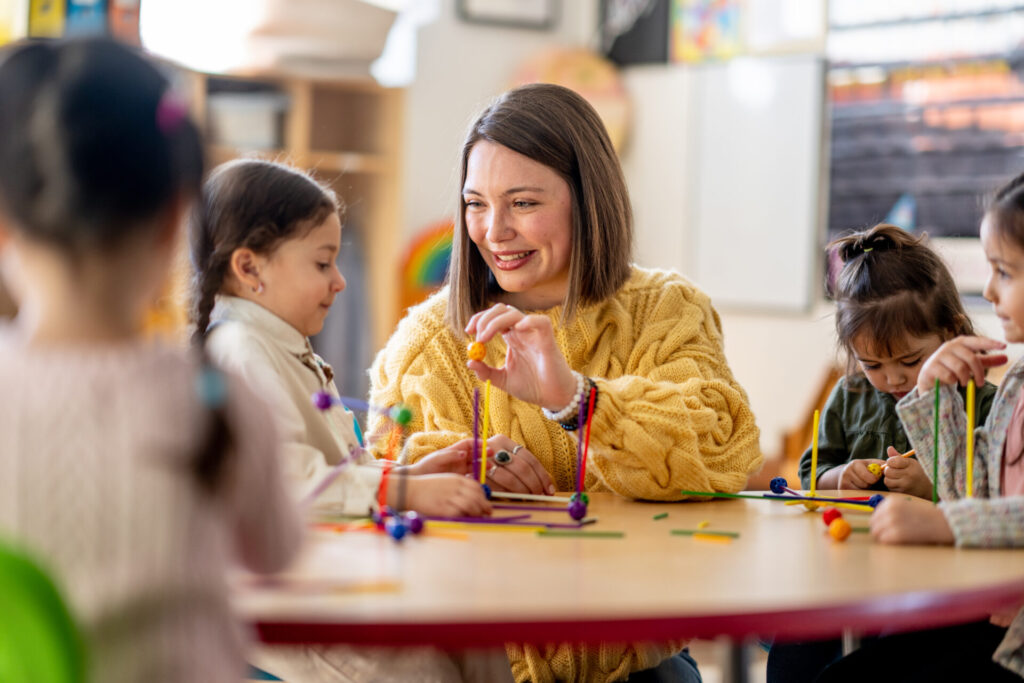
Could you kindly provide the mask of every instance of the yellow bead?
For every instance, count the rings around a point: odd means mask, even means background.
[[[828,531],[832,538],[838,541],[843,541],[851,534],[851,526],[846,520],[840,517],[835,519],[829,524]]]
[[[481,342],[475,341],[468,345],[467,350],[468,356],[471,360],[478,361],[482,361],[486,355],[486,348]]]
[[[870,472],[877,477],[881,475],[882,471],[881,466],[877,463],[869,463],[867,467]]]

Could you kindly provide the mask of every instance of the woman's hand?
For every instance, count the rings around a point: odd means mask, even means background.
[[[556,412],[564,408],[573,400],[578,385],[567,362],[556,344],[550,319],[542,315],[526,315],[517,309],[505,304],[497,304],[474,315],[466,326],[466,333],[485,344],[498,334],[502,335],[507,346],[504,368],[493,368],[480,361],[470,361],[466,364],[483,381],[489,380],[498,388],[519,399]]]
[[[944,384],[959,384],[965,386],[972,377],[980,388],[985,382],[985,369],[1005,364],[1008,360],[1005,354],[986,355],[986,351],[1001,350],[1007,346],[1004,342],[978,336],[960,336],[944,343],[930,356],[923,366],[918,376],[917,385],[918,395],[922,395],[926,392],[932,390],[937,379]]]
[[[890,491],[904,493],[923,498],[931,499],[932,484],[919,461],[911,457],[904,457],[891,445],[886,452],[889,457],[883,469],[885,485]]]
[[[938,544],[951,545],[956,540],[942,510],[931,502],[901,494],[895,494],[886,497],[871,516],[870,527],[872,535],[876,541],[889,544]]]
[[[524,447],[517,444],[505,435],[497,435],[487,440],[487,480],[493,490],[544,495],[551,495],[555,493],[555,488],[548,473],[534,455]],[[511,458],[507,464],[500,464],[495,457],[499,450],[504,450],[510,454]]]
[[[472,472],[473,458],[473,438],[466,438],[446,448],[440,449],[426,456],[412,466],[405,468],[404,473],[413,476],[417,476],[429,474],[450,473],[464,475]]]
[[[489,515],[493,511],[478,482],[466,477],[453,474],[428,474],[421,476],[410,476],[405,483],[406,487],[406,508],[428,516],[456,517]],[[394,507],[400,502],[396,500],[402,485],[397,479],[388,483],[388,503]]]

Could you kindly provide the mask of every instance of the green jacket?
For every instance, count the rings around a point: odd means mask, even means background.
[[[895,409],[896,401],[890,394],[876,390],[863,375],[840,378],[827,401],[819,421],[817,479],[826,472],[856,459],[887,459],[886,448],[891,445],[902,453],[912,448]],[[977,391],[977,424],[982,424],[990,411],[996,390],[995,385],[988,382]],[[809,447],[800,458],[799,473],[802,488],[809,489],[812,453]],[[872,488],[881,491],[887,490],[880,479]],[[967,390],[959,388],[962,398]]]

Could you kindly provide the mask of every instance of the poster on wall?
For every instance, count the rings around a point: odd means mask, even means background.
[[[741,0],[672,0],[670,22],[670,55],[673,62],[699,62],[710,60],[728,59],[739,54],[742,46],[740,27]]]

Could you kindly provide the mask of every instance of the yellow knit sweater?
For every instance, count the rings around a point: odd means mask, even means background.
[[[707,296],[676,273],[635,268],[629,280],[611,299],[582,308],[569,326],[560,326],[561,306],[542,312],[553,320],[557,342],[570,367],[595,380],[600,394],[593,421],[585,488],[590,491],[612,491],[631,499],[680,500],[682,490],[738,492],[745,484],[748,474],[760,467],[759,434],[744,391],[734,379],[723,355],[720,321]],[[402,456],[412,462],[473,433],[473,389],[482,385],[466,366],[466,337],[453,334],[444,321],[447,288],[410,310],[371,368],[371,404],[380,405],[408,404],[414,416]],[[684,646],[684,642],[657,644],[616,644],[584,649],[566,644],[538,647],[509,645],[508,651],[516,681],[544,682],[559,680],[613,681],[625,679],[630,672],[652,667]],[[513,398],[501,392],[491,392],[490,434],[503,434],[524,445],[544,464],[559,491],[573,490],[576,474],[576,436],[543,417],[540,407]],[[506,346],[499,336],[488,343],[486,363],[501,366]]]

